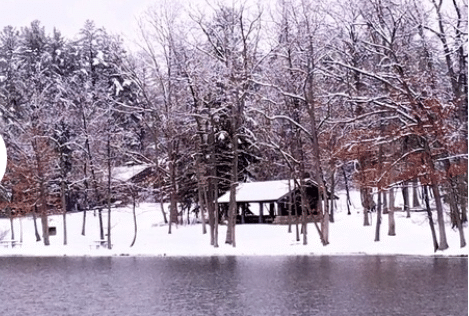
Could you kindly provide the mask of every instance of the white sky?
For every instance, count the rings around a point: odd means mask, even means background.
[[[104,27],[108,33],[121,35],[126,46],[131,49],[135,47],[135,42],[139,41],[138,20],[149,7],[166,3],[178,3],[184,7],[189,6],[190,10],[204,11],[210,2],[231,2],[231,0],[0,0],[0,30],[9,25],[19,28],[29,26],[32,21],[39,20],[45,28],[47,34],[51,34],[54,27],[58,29],[66,39],[72,39],[78,35],[80,29],[84,26],[84,22],[88,19],[95,22],[96,27]]]
[[[77,35],[87,19],[94,20],[96,27],[104,27],[109,33],[120,34],[124,37],[126,41],[136,37],[137,17],[154,1],[148,0],[1,0],[0,7],[0,27],[11,25],[18,28],[29,25],[34,20],[39,20],[46,29],[46,33],[51,33],[55,26],[67,38],[72,38]]]

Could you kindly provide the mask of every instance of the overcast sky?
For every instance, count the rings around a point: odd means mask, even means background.
[[[54,26],[61,31],[64,36],[68,38],[72,38],[77,35],[87,19],[94,20],[97,27],[105,27],[108,32],[122,34],[126,40],[135,36],[135,30],[137,25],[136,19],[149,5],[153,1],[149,0],[1,0],[0,7],[0,27],[2,28],[7,25],[11,25],[17,27],[27,26],[34,20],[39,20],[46,29],[46,33],[51,33]]]

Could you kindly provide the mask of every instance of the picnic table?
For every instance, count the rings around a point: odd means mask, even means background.
[[[4,246],[2,247],[9,248],[13,248],[17,246],[21,246],[22,244],[22,242],[17,240],[12,240],[8,239],[10,240],[0,240],[0,244]]]
[[[108,243],[107,239],[103,239],[101,240],[97,240],[93,241],[94,245],[95,248],[98,249],[102,247],[106,248],[108,247]],[[112,243],[111,246],[112,248]],[[89,246],[92,247],[94,246]]]

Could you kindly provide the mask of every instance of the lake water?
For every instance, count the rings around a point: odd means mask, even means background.
[[[407,315],[444,316],[468,314],[468,258],[434,258],[387,256],[301,257],[232,257],[172,258],[168,257],[148,258],[137,257],[75,258],[66,257],[52,258],[0,258],[0,315],[61,315],[234,315]]]

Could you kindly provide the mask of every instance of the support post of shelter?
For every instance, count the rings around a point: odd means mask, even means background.
[[[272,219],[274,218],[275,214],[275,203],[273,202],[272,201],[269,205],[269,214]]]
[[[259,223],[264,223],[263,214],[263,202],[259,202]]]
[[[241,206],[241,224],[244,224],[245,222],[246,205],[246,204],[247,203],[242,203]]]

